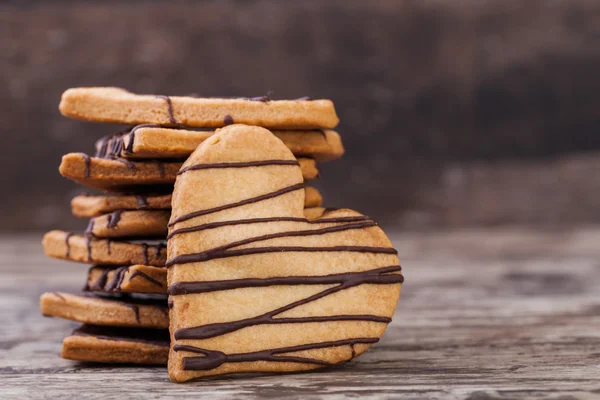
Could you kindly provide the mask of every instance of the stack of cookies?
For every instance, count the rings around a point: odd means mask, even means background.
[[[340,137],[333,129],[338,121],[332,101],[304,98],[276,102],[266,97],[248,98],[206,98],[139,95],[117,88],[77,88],[67,90],[62,96],[60,110],[64,116],[88,121],[123,124],[131,126],[97,141],[94,154],[72,153],[63,156],[59,172],[95,192],[78,195],[70,202],[74,216],[90,219],[87,230],[80,234],[54,230],[45,235],[43,245],[47,256],[91,265],[82,293],[47,292],[41,296],[41,308],[44,315],[74,320],[84,324],[63,341],[62,357],[81,361],[166,364],[169,351],[169,308],[167,302],[167,240],[182,230],[168,232],[178,222],[171,217],[173,189],[177,177],[188,171],[205,169],[202,165],[183,165],[186,159],[204,142],[226,125],[243,124],[267,128],[291,151],[296,160],[267,160],[267,164],[299,166],[303,182],[290,186],[288,192],[302,190],[305,208],[319,207],[323,200],[315,188],[305,185],[319,176],[317,163],[339,158],[344,152]],[[231,177],[237,186],[250,187],[257,184],[241,175]],[[247,147],[233,145],[227,149],[232,158],[249,151]],[[235,169],[265,165],[265,160],[236,163]],[[202,194],[211,189],[220,190],[220,185],[205,181]],[[232,165],[210,164],[211,169],[228,168]],[[259,195],[253,202],[262,201]]]

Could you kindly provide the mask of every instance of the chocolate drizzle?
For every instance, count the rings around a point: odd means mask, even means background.
[[[162,283],[143,272],[139,270],[135,270],[131,275],[130,274],[129,281],[133,280],[134,277],[139,276],[143,277],[143,278],[152,283],[160,287],[164,286],[163,285]]]
[[[119,139],[121,140],[121,148],[123,148],[123,149],[125,154],[133,154],[133,149],[135,140],[135,136],[138,129],[145,128],[156,128],[160,126],[156,124],[141,124],[133,127],[129,133],[129,142],[128,144],[124,149],[122,144],[123,138]],[[170,101],[169,99],[169,103],[170,105]]]
[[[237,255],[264,253],[275,251],[271,249],[280,249],[279,251],[290,248],[286,251],[346,251],[385,252],[376,247],[354,246],[337,246],[325,248],[314,247],[315,250],[305,250],[308,248],[298,247],[271,247],[247,249],[228,251],[226,250],[236,247],[256,242],[285,237],[292,237],[320,235],[348,230],[372,227],[378,225],[373,221],[368,220],[363,222],[346,224],[318,229],[281,232],[254,237],[234,242],[199,253],[186,254],[175,257],[171,260],[167,261],[166,266],[170,266],[174,264],[182,264],[188,262],[192,262],[207,261],[212,259],[229,257]],[[391,249],[393,254],[397,254],[395,250]],[[244,252],[244,250],[248,251],[252,250],[251,253]],[[262,251],[253,251],[257,249],[262,249]]]
[[[118,291],[121,287],[124,281],[125,276],[129,269],[129,266],[124,266],[118,267],[114,270],[114,275],[110,282],[107,285],[105,279],[104,283],[104,289],[109,292]],[[102,271],[107,273],[111,271],[109,270],[107,271]]]
[[[87,287],[86,291],[103,292],[116,292],[120,291],[125,280],[125,276],[132,266],[123,266],[119,267],[109,266],[94,266],[89,271],[90,277],[92,272],[96,268],[103,268],[100,275],[92,285]],[[164,287],[162,283],[145,273],[139,270],[135,270],[130,275],[128,280],[132,281],[135,277],[139,276],[160,287]],[[114,275],[110,281],[108,281],[108,275],[114,271]]]
[[[121,154],[132,154],[136,131],[141,128],[150,127],[159,127],[159,125],[153,124],[141,124],[127,130],[108,135],[102,138],[96,142],[96,150],[95,157],[123,162],[129,169],[136,169],[135,164],[125,159],[121,158]],[[127,146],[124,145],[124,138],[129,134],[129,142]]]
[[[91,160],[90,156],[84,153],[79,153],[82,157],[84,161],[85,165],[84,174],[85,179],[90,177],[91,164]]]
[[[275,286],[282,285],[324,285],[337,284],[346,288],[360,285],[365,283],[378,284],[382,284],[403,283],[403,275],[392,273],[401,271],[401,266],[389,266],[366,271],[335,274],[320,276],[298,276],[286,277],[260,278],[250,278],[220,281],[200,282],[179,282],[175,283],[169,287],[168,292],[171,295],[195,294],[242,288]]]
[[[94,157],[107,159],[120,162],[127,166],[128,169],[135,170],[136,166],[134,163],[128,160],[121,158],[121,153],[124,152],[124,136],[130,132],[128,131],[122,131],[106,136],[96,142],[96,146],[97,150]]]
[[[397,265],[356,273],[346,273],[324,276],[283,277],[260,279],[243,279],[226,281],[206,282],[184,282],[169,287],[168,293],[172,295],[207,292],[221,290],[228,290],[245,287],[261,287],[277,285],[339,284],[303,299],[299,300],[259,316],[231,322],[210,324],[196,327],[182,328],[175,331],[174,335],[175,339],[205,339],[218,336],[251,326],[267,324],[300,323],[336,321],[367,321],[385,323],[389,323],[392,318],[373,315],[349,315],[317,316],[298,318],[273,318],[277,315],[282,313],[340,291],[363,284],[397,284],[403,282],[403,275],[392,273],[400,271],[401,267]]]
[[[224,116],[224,123],[226,126],[229,125],[234,124],[234,121],[231,115],[228,114]]]
[[[149,207],[149,205],[148,200],[146,196],[138,195],[136,195],[137,207],[139,209],[148,209]]]
[[[160,255],[161,250],[164,248],[166,249],[166,244],[165,244],[161,242],[155,246],[155,258],[158,258]]]
[[[114,270],[114,268],[109,267],[105,267],[100,276],[91,286],[87,285],[87,290],[94,291],[104,291],[106,286],[108,275],[110,271]],[[90,273],[95,267],[92,267],[89,272]]]
[[[166,101],[168,108],[168,116],[170,123],[175,125],[179,125],[175,119],[174,116],[173,111],[172,102],[170,97],[165,95],[155,95],[155,97],[163,99]]]
[[[277,354],[291,353],[309,350],[348,345],[361,344],[372,344],[378,342],[378,338],[353,338],[341,340],[315,343],[264,350],[255,352],[227,354],[219,351],[202,349],[194,346],[186,345],[177,345],[173,346],[173,351],[185,351],[204,355],[201,357],[187,357],[183,358],[183,370],[208,370],[216,368],[225,363],[242,362],[268,361],[275,362],[291,362],[312,364],[326,366],[332,364],[326,361],[313,358],[294,356],[277,356]]]
[[[56,292],[52,292],[53,295],[57,297],[63,301],[66,301],[65,297],[60,294],[61,293]]]
[[[162,251],[166,246],[164,242],[162,241],[155,243],[149,244],[145,242],[139,242],[142,240],[148,240],[148,238],[138,237],[132,237],[127,240],[113,241],[109,238],[102,239],[106,244],[107,255],[111,255],[111,248],[112,244],[128,244],[136,246],[136,248],[130,250],[128,249],[122,250],[128,253],[127,254],[122,262],[142,264],[142,262],[128,259],[131,255],[130,251],[137,251],[137,247],[137,246],[141,247],[142,252],[144,259],[144,264],[148,264],[150,259],[149,255],[150,247],[154,248],[156,257],[155,257],[154,261],[158,263]],[[85,244],[87,248],[88,261],[93,261],[92,252],[94,245],[100,243],[100,239],[93,234],[94,219],[91,219],[84,234]],[[108,263],[113,263],[117,260],[104,260]],[[100,251],[101,260],[104,254]],[[70,238],[74,234],[67,234]],[[98,250],[104,250],[101,246]],[[67,237],[65,235],[65,242],[67,241]],[[162,263],[156,266],[161,267]],[[67,252],[69,252],[69,248],[67,248]]]
[[[166,173],[164,164],[159,160],[156,160],[155,163],[156,163],[160,178],[165,178]]]
[[[142,249],[144,260],[144,264],[146,264],[146,266],[149,262],[148,253],[148,244],[146,243],[142,243]],[[159,253],[160,255],[160,250]]]
[[[87,260],[90,261],[92,260],[92,247],[91,240],[95,238],[95,236],[93,232],[95,222],[95,218],[91,218],[86,229],[84,233],[85,240],[87,251]]]
[[[169,239],[177,235],[187,233],[194,232],[226,226],[275,222],[298,222],[311,224],[332,223],[359,222],[366,221],[370,221],[370,218],[365,216],[357,216],[355,217],[346,217],[312,220],[304,218],[292,217],[280,217],[258,218],[239,220],[226,221],[216,222],[199,225],[174,230],[166,237]]]
[[[231,168],[244,168],[248,167],[269,166],[279,165],[292,166],[300,166],[299,162],[296,160],[259,160],[261,161],[239,162],[230,162],[207,164],[198,164],[185,167],[180,170],[176,175],[180,175],[186,172],[196,170],[212,169]]]
[[[124,210],[117,210],[107,216],[107,223],[106,227],[109,229],[113,229],[117,227],[122,215],[123,211]]]
[[[88,261],[92,261],[92,252],[91,237],[87,236],[89,237],[84,238],[86,239],[87,255],[87,259]]]
[[[65,257],[68,258],[70,257],[70,252],[71,248],[69,240],[73,235],[73,234],[74,233],[70,232],[66,234],[65,238],[66,252]]]
[[[370,314],[310,315],[305,313],[295,317],[286,317],[284,313],[338,292],[364,284],[387,285],[398,285],[404,281],[399,264],[365,271],[341,273],[322,276],[289,276],[265,278],[250,278],[203,282],[178,282],[168,287],[168,294],[174,296],[240,289],[290,285],[321,285],[327,288],[309,296],[256,316],[233,321],[212,323],[198,326],[186,326],[171,332],[175,340],[204,340],[228,334],[246,328],[263,325],[294,324],[319,324],[337,321],[362,321],[387,325],[391,320],[390,316]],[[180,254],[165,262],[167,267],[189,263],[202,262],[217,259],[257,254],[291,252],[352,252],[396,255],[397,251],[391,247],[344,245],[316,247],[312,246],[292,246],[238,247],[278,238],[322,235],[349,230],[375,227],[376,223],[366,216],[355,216],[310,221],[304,218],[276,217],[214,222],[174,230],[168,235],[169,239],[176,235],[224,226],[281,221],[322,224],[333,223],[338,225],[272,233],[239,240],[198,253]],[[216,350],[208,350],[193,346],[177,344],[173,346],[173,351],[184,351],[202,354],[202,357],[183,357],[183,370],[210,370],[227,363],[263,361],[304,363],[330,366],[330,362],[321,359],[278,354],[291,353],[309,350],[349,345],[352,359],[356,356],[355,344],[369,344],[377,342],[377,337],[347,339],[271,349],[247,353],[226,354]],[[296,184],[262,195],[208,209],[194,211],[172,219],[168,227],[190,219],[276,197],[303,188],[303,184]],[[216,168],[237,168],[267,165],[299,165],[288,160],[263,160],[251,162],[204,164],[194,165],[181,169],[179,174],[192,170]],[[170,299],[168,305],[173,307]]]
[[[237,202],[224,205],[205,210],[201,210],[186,214],[176,218],[168,224],[169,227],[181,222],[200,216],[209,214],[224,210],[241,206],[280,196],[281,195],[298,190],[303,189],[304,185],[302,183],[293,185],[262,195]]]
[[[96,150],[95,157],[112,159],[116,158],[120,156],[123,149],[123,138],[129,131],[119,131],[119,132],[105,136],[100,139],[96,142]]]
[[[208,260],[233,257],[257,254],[288,252],[352,252],[382,254],[392,254],[396,256],[397,252],[394,248],[388,247],[360,246],[341,246],[319,247],[289,246],[269,246],[267,247],[260,247],[226,251],[222,250],[211,252],[196,253],[179,255],[166,262],[167,267],[177,264],[183,264],[208,261]]]

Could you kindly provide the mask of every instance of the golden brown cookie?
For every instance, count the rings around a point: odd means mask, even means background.
[[[114,159],[91,157],[83,153],[70,153],[63,156],[59,169],[60,174],[85,186],[91,188],[109,191],[117,191],[140,190],[140,186],[147,187],[172,187],[178,172],[182,166],[182,162],[148,161],[138,161],[134,162],[123,159]],[[318,171],[315,159],[305,158],[299,158],[298,161],[302,169],[306,181],[318,178]]]
[[[171,194],[157,195],[97,195],[95,196],[82,194],[75,197],[71,200],[72,213],[76,216],[89,218],[99,216],[119,210],[158,210],[171,209]],[[317,207],[321,206],[323,200],[319,191],[313,187],[305,187],[305,207]]]
[[[92,266],[89,270],[87,284],[85,290],[92,292],[117,293],[142,293],[167,294],[167,269],[165,268],[142,265],[124,266],[111,266],[103,265],[101,266]]]
[[[130,237],[141,238],[149,238],[160,237],[164,238],[167,234],[167,226],[170,215],[170,210],[117,210],[111,213],[92,218],[89,223],[86,235],[90,234],[94,237],[99,238],[126,238]]]
[[[193,127],[221,127],[235,123],[263,126],[271,128],[290,129],[333,128],[339,123],[333,103],[329,100],[311,100],[306,98],[294,100],[281,100],[273,101],[265,97],[257,98],[202,98],[155,95],[138,95],[120,88],[106,87],[71,88],[63,93],[59,107],[62,114],[68,117],[90,121],[129,124],[141,124],[150,123],[168,126],[183,125]]]
[[[109,239],[99,239],[77,235],[67,232],[54,230],[45,234],[42,242],[45,253],[49,257],[78,262],[95,264],[128,265],[142,264],[160,267],[164,266],[166,258],[166,246],[161,242],[154,244],[144,243],[134,243],[123,241],[116,241]]]
[[[103,327],[84,325],[77,329],[69,336],[64,339],[62,348],[61,357],[67,359],[78,361],[108,363],[122,363],[145,364],[166,365],[168,357],[169,345],[169,337],[168,330],[164,329],[124,328]]]
[[[85,186],[96,189],[112,191],[140,190],[140,186],[162,186],[167,187],[172,185],[181,166],[180,162],[147,161],[143,162],[133,162],[122,159],[108,159],[91,157],[83,153],[70,153],[63,156],[59,169],[60,174]]]
[[[155,299],[122,298],[116,299],[83,294],[73,294],[61,292],[48,292],[43,294],[40,299],[41,313],[45,316],[61,318],[94,325],[129,327],[164,328],[168,327],[169,312],[165,300]]]
[[[128,131],[106,136],[96,143],[97,157],[121,157],[129,159],[187,158],[196,148],[202,142],[215,133],[215,130],[205,131],[199,131],[168,128],[150,125],[139,125]],[[318,161],[326,161],[336,159],[343,155],[344,151],[341,139],[338,133],[332,130],[310,130],[306,131],[274,131],[273,134],[280,138],[295,156],[307,156]]]
[[[206,376],[242,372],[278,372],[308,370],[347,361],[362,353],[379,340],[394,312],[403,279],[396,251],[383,231],[371,219],[351,210],[310,210],[309,214],[317,219],[308,220],[303,211],[302,174],[288,148],[267,130],[259,127],[237,126],[223,129],[200,145],[185,164],[203,166],[196,174],[183,174],[178,177],[173,195],[169,245],[168,278],[171,307],[170,319],[171,347],[169,362],[170,379],[179,382]]]
[[[119,210],[171,210],[171,194],[170,194],[150,195],[92,195],[82,194],[74,197],[71,201],[71,208],[74,216],[90,218],[99,216]]]

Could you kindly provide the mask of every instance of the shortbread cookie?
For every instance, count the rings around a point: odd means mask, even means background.
[[[199,131],[168,128],[146,124],[137,126],[128,131],[106,136],[96,143],[97,157],[121,157],[129,159],[187,158],[197,147],[201,143],[215,133],[215,130],[205,131]],[[332,130],[309,130],[307,131],[276,131],[272,132],[297,156],[308,156],[319,161],[326,161],[336,159],[343,155],[344,151],[341,139],[338,133]]]
[[[123,238],[134,237],[138,238],[151,237],[165,237],[167,234],[167,225],[169,221],[170,214],[170,210],[133,210],[129,211],[117,210],[111,213],[92,218],[89,223],[86,235],[90,234],[94,237],[99,238]]]
[[[153,188],[172,186],[181,167],[182,162],[148,161],[140,161],[134,162],[123,159],[114,159],[91,157],[83,153],[70,153],[63,156],[59,169],[61,175],[88,187],[101,190],[114,191],[140,190],[140,185]],[[305,158],[299,158],[298,162],[302,169],[305,180],[312,180],[318,177],[318,171],[315,159]]]
[[[94,325],[129,327],[167,328],[169,318],[167,305],[164,300],[154,299],[121,298],[117,299],[100,297],[91,295],[79,294],[79,295],[61,292],[49,292],[42,294],[40,300],[41,313],[45,316],[56,317]]]
[[[62,114],[68,117],[90,121],[129,124],[142,124],[149,123],[167,126],[213,127],[217,128],[236,123],[263,126],[271,128],[290,129],[333,128],[339,123],[333,103],[329,100],[312,100],[305,98],[294,100],[282,100],[272,101],[266,97],[256,98],[203,98],[156,95],[138,95],[120,88],[108,87],[71,88],[63,93],[59,107]]]
[[[45,234],[43,241],[44,252],[49,257],[78,262],[95,264],[128,265],[140,264],[160,267],[164,266],[166,258],[166,245],[161,242],[154,244],[144,242],[136,243],[106,239],[97,239],[90,236],[86,237],[58,230],[54,230]]]
[[[144,265],[122,266],[109,266],[103,265],[91,267],[88,272],[88,280],[84,291],[111,293],[142,293],[167,294],[167,269],[163,268]]]
[[[84,325],[77,329],[69,336],[64,339],[62,348],[61,357],[67,359],[78,361],[108,363],[121,363],[144,364],[166,365],[168,357],[169,345],[169,330],[163,329],[123,328],[103,327]]]
[[[200,145],[185,164],[204,166],[195,174],[183,174],[178,177],[173,195],[169,245],[168,278],[171,309],[170,319],[171,347],[169,362],[170,378],[175,381],[185,381],[205,376],[242,372],[276,372],[308,370],[349,360],[362,353],[379,340],[394,312],[403,279],[396,251],[383,231],[369,218],[350,210],[316,210],[309,213],[317,219],[308,220],[303,212],[302,174],[298,166],[286,163],[294,158],[289,149],[266,129],[247,126],[236,126],[223,129]],[[261,166],[243,169],[243,165]]]
[[[168,187],[172,186],[177,173],[181,167],[181,162],[172,162],[156,161],[134,162],[122,159],[106,159],[89,156],[83,153],[70,153],[63,156],[59,169],[60,174],[85,186],[96,189],[112,191],[140,190],[139,186],[156,187]]]
[[[71,201],[71,208],[74,216],[88,218],[100,216],[109,213],[120,210],[171,210],[171,194],[133,195],[126,194],[122,195],[117,194],[111,195],[95,195],[83,194],[75,196]]]
[[[82,194],[75,197],[71,200],[71,204],[72,212],[75,216],[88,218],[95,217],[121,210],[160,210],[171,209],[171,194],[159,195],[100,195],[94,196]],[[319,191],[313,187],[305,187],[305,207],[319,207],[322,203],[323,199]]]

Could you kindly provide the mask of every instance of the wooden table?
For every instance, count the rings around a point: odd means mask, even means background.
[[[44,398],[53,399],[73,398],[168,399],[196,395],[205,398],[310,398],[335,397],[487,399],[538,398],[600,398],[600,228],[549,232],[539,232],[516,229],[458,231],[435,234],[425,233],[405,233],[392,236],[400,252],[406,280],[396,316],[380,343],[367,353],[351,363],[318,372],[287,375],[213,379],[189,384],[169,383],[165,368],[142,368],[82,364],[58,358],[61,340],[76,324],[66,321],[41,317],[38,308],[38,295],[47,290],[75,290],[83,285],[85,266],[46,259],[41,253],[40,236],[13,237],[0,239],[0,399]]]

